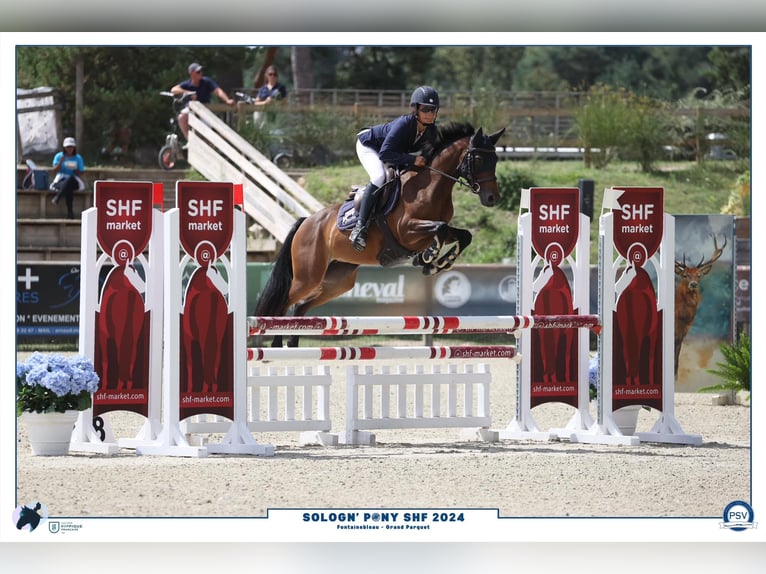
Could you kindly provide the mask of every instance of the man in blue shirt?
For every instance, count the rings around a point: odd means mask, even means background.
[[[185,94],[191,94],[190,99],[198,101],[202,103],[209,103],[213,94],[229,105],[234,104],[234,100],[228,96],[225,92],[212,78],[203,75],[201,64],[195,62],[188,66],[189,79],[182,82],[172,87],[170,91],[175,96],[181,96]],[[187,105],[179,114],[178,121],[184,138],[188,141],[188,116],[189,110]]]

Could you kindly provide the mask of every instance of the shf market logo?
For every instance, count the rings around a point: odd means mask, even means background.
[[[723,515],[723,521],[719,527],[737,531],[742,531],[748,529],[757,527],[757,523],[754,522],[754,512],[751,506],[747,503],[743,501],[735,501],[728,504],[724,510]]]

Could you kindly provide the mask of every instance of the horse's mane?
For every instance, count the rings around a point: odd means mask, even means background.
[[[474,127],[468,123],[462,123],[450,122],[443,125],[437,125],[437,131],[436,136],[433,142],[426,142],[423,147],[422,153],[429,164],[439,153],[454,142],[467,136],[472,136],[475,132]]]

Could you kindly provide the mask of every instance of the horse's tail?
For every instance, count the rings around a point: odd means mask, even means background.
[[[277,256],[270,276],[260,295],[255,312],[256,316],[282,316],[287,312],[289,292],[293,277],[293,270],[291,252],[292,243],[296,232],[305,219],[304,217],[298,219],[288,234]]]

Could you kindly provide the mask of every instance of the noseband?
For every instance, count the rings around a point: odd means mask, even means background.
[[[493,174],[487,177],[479,178],[476,173],[476,165],[477,159],[481,156],[488,157],[496,166],[496,159],[494,156],[494,148],[491,150],[481,148],[469,147],[465,153],[458,168],[459,177],[465,180],[473,193],[480,193],[481,184],[491,181],[496,181],[496,176]]]

